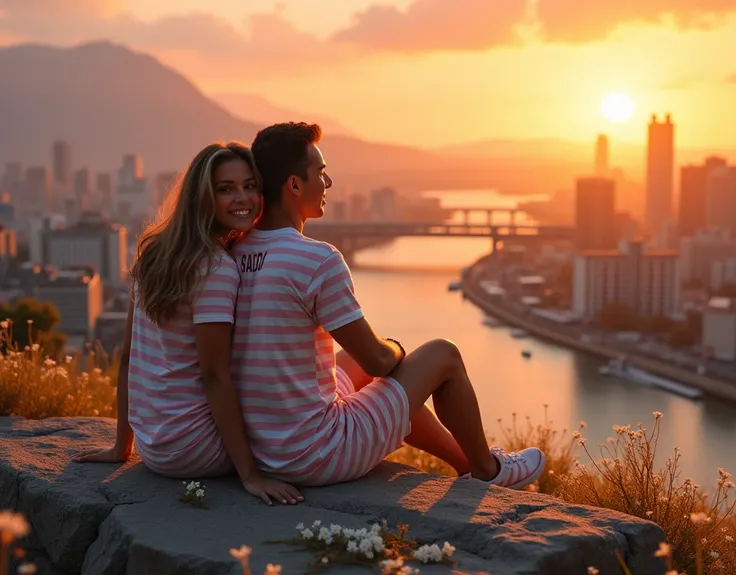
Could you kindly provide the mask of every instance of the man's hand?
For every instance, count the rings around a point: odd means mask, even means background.
[[[284,504],[296,504],[303,501],[303,497],[295,487],[286,483],[266,477],[260,474],[257,474],[252,477],[242,482],[247,492],[259,498],[267,504],[272,505],[271,497],[272,498]]]
[[[128,460],[130,456],[130,451],[120,449],[116,446],[109,448],[94,448],[79,453],[73,456],[72,460],[79,463],[90,462],[113,463],[124,462]]]

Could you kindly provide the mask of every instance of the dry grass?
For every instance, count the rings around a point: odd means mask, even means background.
[[[653,521],[661,526],[671,547],[673,563],[679,570],[689,573],[736,573],[736,547],[734,543],[736,524],[733,511],[736,503],[728,499],[734,486],[726,470],[718,469],[719,477],[714,494],[710,497],[688,477],[680,482],[680,453],[677,447],[661,469],[656,466],[656,454],[661,425],[662,413],[654,412],[654,427],[649,432],[640,422],[635,428],[614,426],[615,435],[599,446],[599,457],[592,455],[583,436],[576,436],[577,440],[584,450],[588,461],[587,465],[578,462],[574,471],[561,480],[558,495],[567,501],[611,509]]]
[[[116,417],[117,360],[104,354],[101,349],[91,350],[84,356],[68,356],[59,364],[45,356],[37,343],[20,350],[11,348],[0,356],[0,416],[15,415],[33,419],[62,416],[97,416]],[[6,344],[9,334],[6,327],[0,330],[0,343]]]
[[[586,426],[582,421],[579,430],[570,435],[556,432],[545,416],[545,424],[534,426],[528,417],[524,426],[519,425],[514,414],[511,426],[505,427],[500,419],[502,446],[509,450],[518,450],[530,446],[540,447],[547,456],[547,468],[532,490],[556,496],[570,502],[615,510],[655,522],[662,527],[668,542],[657,553],[672,572],[707,574],[736,573],[736,519],[734,511],[736,503],[728,497],[734,486],[726,470],[720,469],[715,493],[710,497],[689,478],[680,481],[680,453],[678,448],[661,469],[656,466],[656,451],[661,428],[662,413],[654,412],[654,427],[650,432],[639,423],[636,428],[613,426],[616,436],[599,446],[600,458],[591,453],[581,432]],[[427,471],[454,476],[453,470],[432,456],[405,445],[388,459],[414,466]],[[576,451],[581,446],[588,464],[583,464],[576,459]]]

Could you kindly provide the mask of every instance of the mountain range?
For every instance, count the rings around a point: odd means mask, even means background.
[[[278,120],[305,119],[324,123],[324,135],[321,145],[336,185],[362,192],[377,186],[392,185],[405,192],[433,189],[489,188],[528,193],[546,193],[571,186],[575,175],[587,173],[592,167],[592,144],[551,140],[478,142],[437,150],[418,149],[407,146],[366,141],[351,134],[338,121],[272,105],[262,96],[250,94],[215,94],[209,98],[194,83],[150,55],[105,41],[66,48],[29,44],[0,48],[0,162],[19,161],[26,165],[51,165],[51,142],[61,138],[72,144],[74,166],[87,166],[95,170],[114,170],[120,165],[122,154],[140,153],[146,175],[181,169],[202,146],[213,140],[237,139],[249,143],[261,127]],[[641,147],[627,147],[626,169],[641,173],[644,155]]]

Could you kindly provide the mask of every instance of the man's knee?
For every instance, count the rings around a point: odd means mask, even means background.
[[[426,347],[429,354],[443,366],[444,366],[450,371],[458,367],[463,365],[463,361],[461,353],[459,349],[455,343],[446,339],[436,339],[426,343],[423,347]]]

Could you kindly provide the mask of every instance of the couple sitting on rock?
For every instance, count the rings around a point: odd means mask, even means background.
[[[399,341],[375,335],[355,296],[351,274],[340,252],[331,245],[302,236],[305,219],[323,216],[327,190],[333,185],[318,145],[322,133],[318,125],[287,123],[260,130],[250,149],[238,142],[210,144],[195,157],[169,198],[170,209],[141,236],[132,273],[133,286],[119,373],[117,439],[113,448],[87,450],[74,458],[80,462],[125,462],[134,447],[144,463],[156,473],[175,478],[212,477],[236,472],[247,491],[267,502],[297,503],[303,499],[295,486],[318,486],[353,480],[365,475],[405,441],[448,462],[461,477],[519,489],[538,479],[546,457],[535,447],[511,454],[487,444],[476,397],[457,346],[446,340],[430,341],[407,355]],[[437,417],[424,403],[432,396]],[[336,355],[334,341],[343,348]]]

